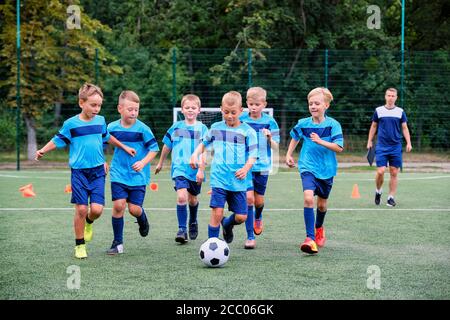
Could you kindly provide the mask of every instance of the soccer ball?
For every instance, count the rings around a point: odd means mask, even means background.
[[[214,237],[208,239],[201,245],[199,253],[201,261],[209,267],[220,267],[224,265],[228,261],[230,254],[230,250],[227,243],[219,238]]]

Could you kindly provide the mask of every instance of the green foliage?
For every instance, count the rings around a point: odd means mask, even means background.
[[[0,150],[5,151],[10,151],[15,149],[16,143],[16,122],[14,114],[8,110],[5,109],[1,110],[0,108],[0,134],[1,138],[0,141]]]

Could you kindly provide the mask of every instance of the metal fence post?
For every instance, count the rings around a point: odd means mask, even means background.
[[[176,106],[177,99],[176,94],[177,96],[176,83],[176,65],[177,61],[176,52],[176,48],[173,48],[172,51],[172,75],[173,79],[172,84],[172,104],[174,109]]]

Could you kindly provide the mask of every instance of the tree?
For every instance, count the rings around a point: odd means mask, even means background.
[[[74,96],[82,83],[86,81],[94,82],[95,76],[94,68],[95,50],[98,49],[98,55],[101,62],[102,73],[109,74],[120,73],[122,69],[114,64],[115,58],[96,40],[99,35],[110,32],[109,28],[81,12],[81,29],[66,29],[66,22],[69,17],[67,10],[69,3],[64,4],[60,1],[52,0],[43,2],[38,0],[29,0],[21,6],[21,91],[22,102],[21,111],[27,130],[27,155],[29,160],[33,159],[37,148],[36,137],[36,127],[42,116],[56,105],[66,102],[66,96]],[[0,6],[0,13],[2,21],[2,28],[0,32],[0,38],[3,44],[0,53],[2,58],[1,67],[9,71],[2,79],[0,87],[7,88],[10,107],[15,105],[13,98],[16,94],[17,61],[16,56],[16,20],[15,1],[7,1]],[[79,3],[76,1],[70,1],[70,5]]]

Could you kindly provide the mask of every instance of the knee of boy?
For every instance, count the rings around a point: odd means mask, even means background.
[[[245,222],[247,218],[247,215],[237,214],[235,216],[235,222],[238,224],[240,224]]]

